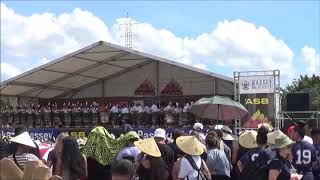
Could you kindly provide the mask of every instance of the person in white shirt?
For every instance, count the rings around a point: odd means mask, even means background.
[[[206,176],[209,180],[211,180],[211,177],[210,172],[205,162],[201,159],[200,155],[204,152],[204,149],[200,142],[193,136],[181,136],[177,138],[176,143],[179,149],[186,154],[185,156],[181,158],[180,162],[180,166],[178,176],[179,180],[197,180],[199,175],[200,175],[197,170],[195,170],[191,164],[192,163],[200,169],[201,169],[202,173],[201,174]]]
[[[145,124],[143,116],[144,109],[143,108],[139,103],[136,108],[137,114],[137,122],[139,127],[140,127]]]
[[[169,102],[168,106],[164,108],[165,116],[165,122],[167,127],[171,127],[171,126],[173,123],[173,110],[174,110],[172,106],[172,102]]]
[[[154,102],[151,107],[152,119],[152,127],[156,127],[154,126],[158,125],[159,121],[159,115],[158,117],[159,113],[159,109],[158,107]]]
[[[149,126],[150,124],[151,126],[151,108],[146,104],[144,108],[144,114],[145,124]]]
[[[113,127],[114,127],[116,122],[119,115],[119,110],[118,105],[113,105],[110,111],[111,113],[111,118],[112,116],[111,121]]]
[[[182,109],[179,104],[180,103],[176,102],[176,106],[174,108],[174,123],[179,123],[177,124],[181,127],[183,125],[182,116],[181,118]]]
[[[125,106],[124,106],[121,111],[122,114],[129,114],[129,109]]]
[[[182,113],[182,115],[183,119],[182,117],[183,123],[184,127],[185,126],[189,125],[189,112],[190,104],[188,103],[186,103],[183,108]]]

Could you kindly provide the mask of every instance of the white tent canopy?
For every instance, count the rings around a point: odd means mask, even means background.
[[[199,69],[162,58],[143,53],[130,49],[105,42],[100,41],[84,48],[19,75],[1,83],[1,95],[21,97],[48,98],[75,98],[98,97],[117,97],[134,96],[134,89],[137,87],[146,79],[150,80],[156,89],[156,96],[160,96],[159,91],[173,78],[182,85],[185,95],[216,94],[224,94],[233,95],[233,79],[225,76]]]

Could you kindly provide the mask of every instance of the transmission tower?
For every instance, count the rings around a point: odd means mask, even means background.
[[[132,32],[133,28],[133,25],[138,25],[138,23],[133,23],[130,17],[129,18],[129,14],[127,12],[126,17],[124,23],[120,24],[120,30],[123,25],[124,27],[124,34],[123,34],[119,37],[124,38],[124,41],[125,47],[129,48],[133,48],[133,38],[134,38],[138,39],[138,35],[137,35]]]

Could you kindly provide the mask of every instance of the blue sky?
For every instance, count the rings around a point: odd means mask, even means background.
[[[291,66],[286,67],[283,71],[287,71],[291,68],[295,69],[293,73],[285,75],[284,80],[285,84],[301,74],[312,71],[309,66],[316,66],[314,73],[320,73],[319,57],[320,45],[320,1],[290,1],[271,2],[265,1],[261,2],[255,1],[233,1],[229,2],[211,1],[194,2],[192,1],[175,1],[153,2],[145,1],[133,2],[119,1],[115,2],[109,1],[65,1],[61,2],[51,1],[28,1],[24,2],[18,1],[2,1],[6,7],[14,11],[15,13],[25,17],[29,17],[35,14],[41,14],[48,12],[58,16],[64,13],[71,13],[76,8],[90,12],[104,22],[109,29],[117,23],[117,19],[125,16],[126,12],[129,12],[130,17],[140,23],[150,24],[154,29],[159,30],[164,29],[170,32],[180,39],[197,39],[201,34],[205,33],[209,34],[216,30],[219,22],[228,21],[224,25],[229,28],[238,27],[229,25],[234,21],[238,20],[255,25],[255,28],[264,27],[272,37],[284,42],[285,46],[289,48],[293,55],[292,59],[286,54],[285,50],[279,52],[284,52],[283,61],[287,64],[290,60]],[[39,59],[45,59],[44,63],[61,54],[55,54],[51,56],[46,56],[42,54],[32,53],[27,54],[24,58],[26,62],[21,62],[18,57],[7,52],[7,46],[1,46],[1,60],[7,64],[16,65],[21,71],[25,70],[19,66],[31,65],[39,63]],[[231,76],[233,70],[246,70],[246,67],[234,67],[227,64],[216,66],[207,59],[215,57],[210,55],[203,56],[191,54],[189,58],[192,60],[191,65],[199,64],[204,65],[206,69],[226,75]],[[273,50],[272,54],[264,56],[267,60],[270,57],[274,58],[274,65],[268,67],[278,68],[284,64],[278,62],[275,53],[279,53]],[[256,67],[259,71],[264,66],[253,65],[247,68],[251,70]],[[231,62],[241,63],[241,60],[249,56],[245,56]],[[270,42],[266,38],[262,37],[261,44]],[[159,51],[154,54],[161,55],[166,51]],[[216,41],[218,35],[214,35],[213,41]],[[4,32],[6,27],[1,26],[1,30]],[[3,77],[8,77],[10,76],[2,73]],[[7,42],[1,40],[2,44]],[[138,35],[143,37],[143,33]],[[249,33],[248,38],[252,38]],[[224,61],[224,56],[220,58]],[[231,34],[230,38],[235,37]],[[274,43],[270,43],[272,47]]]

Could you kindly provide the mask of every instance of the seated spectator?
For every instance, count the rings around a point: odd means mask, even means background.
[[[133,163],[129,161],[124,159],[119,159],[121,160],[116,160],[111,166],[112,180],[133,180],[134,178],[135,172],[135,168]]]

